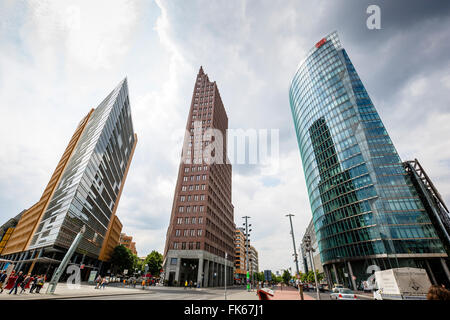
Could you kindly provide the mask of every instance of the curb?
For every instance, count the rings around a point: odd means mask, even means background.
[[[21,299],[17,299],[18,300],[28,300],[30,301],[35,300],[39,301],[46,300],[55,300],[72,299],[81,298],[98,297],[119,296],[127,295],[148,294],[155,294],[155,292],[149,292],[151,291],[146,292],[143,290],[145,292],[125,293],[113,293],[98,295],[87,295],[87,294],[72,296],[61,296],[49,295],[45,294],[41,297],[35,298],[32,296],[30,296],[30,299],[25,298]],[[17,300],[15,299],[13,300],[3,300],[6,301],[12,301]]]
[[[136,293],[122,293],[112,294],[96,295],[92,295],[74,296],[54,297],[49,297],[45,299],[35,299],[38,300],[56,300],[71,299],[91,297],[102,297],[119,296],[128,295],[147,294],[155,294],[155,292],[140,292]]]

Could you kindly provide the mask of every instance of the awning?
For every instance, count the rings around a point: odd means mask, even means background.
[[[10,261],[8,262],[19,263],[28,263],[32,262],[41,263],[58,264],[62,262],[61,261],[47,257],[39,257],[41,258],[32,259],[28,259],[20,261]]]

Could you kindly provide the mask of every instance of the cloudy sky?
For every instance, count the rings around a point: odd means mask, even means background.
[[[39,198],[80,119],[103,99],[124,77],[128,77],[133,122],[139,141],[117,213],[124,226],[122,230],[136,238],[138,255],[143,256],[155,249],[162,253],[171,209],[183,136],[196,74],[201,64],[212,81],[217,81],[228,116],[230,129],[278,129],[280,138],[279,166],[277,172],[260,165],[233,165],[233,198],[235,221],[238,226],[242,224],[242,216],[248,215],[253,225],[252,242],[259,252],[260,268],[276,270],[294,266],[287,213],[292,213],[297,245],[311,217],[304,178],[288,100],[289,85],[298,64],[313,45],[325,35],[336,30],[381,116],[402,159],[419,159],[448,204],[450,204],[450,53],[450,1],[291,1],[287,0],[143,1],[34,1],[0,0],[0,224],[35,203]],[[381,30],[370,30],[366,27],[367,7],[376,3],[381,9]]]

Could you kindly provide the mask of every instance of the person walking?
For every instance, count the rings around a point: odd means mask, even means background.
[[[36,293],[38,293],[39,294],[45,282],[45,275],[40,275],[38,278],[36,286]]]
[[[95,289],[99,289],[102,281],[102,276],[101,278],[100,273],[96,279],[96,285]]]
[[[105,289],[107,282],[107,281],[106,277],[104,277],[101,282],[100,288],[101,287],[103,289]]]
[[[29,293],[33,293],[33,291],[37,288],[37,284],[39,279],[39,276],[38,275],[34,275],[32,278],[31,282],[31,286],[29,292]]]
[[[184,289],[187,289],[188,283],[188,282],[186,279]]]
[[[3,287],[6,282],[7,276],[6,270],[3,270],[1,274],[0,275],[0,291],[1,289],[0,293],[2,293],[4,291]]]
[[[15,291],[14,294],[17,294],[18,286],[22,283],[25,278],[22,271],[20,271],[16,279],[14,284],[9,293],[10,294],[14,291]]]
[[[26,291],[25,290],[25,289],[28,284],[31,280],[32,279],[31,277],[31,273],[28,273],[26,277],[24,279],[20,285],[21,289],[20,295],[21,294]]]

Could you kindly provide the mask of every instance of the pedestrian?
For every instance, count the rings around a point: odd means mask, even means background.
[[[1,293],[5,290],[3,289],[4,283],[5,283],[8,276],[7,275],[6,270],[3,270],[1,274],[0,275],[0,291],[1,289],[0,293]]]
[[[107,280],[105,276],[102,280],[101,284],[101,288],[105,289],[106,285],[108,281]]]
[[[33,292],[37,287],[37,285],[39,277],[38,275],[34,275],[32,278],[31,283],[31,287],[29,293],[33,293]]]
[[[31,277],[31,273],[28,273],[27,275],[20,285],[21,289],[20,295],[21,294],[26,291],[25,290],[25,289],[28,284],[31,280],[32,279]]]
[[[188,283],[187,279],[185,282],[185,286],[184,289],[187,289]]]
[[[14,294],[17,294],[17,290],[19,285],[22,283],[25,278],[22,271],[20,271],[16,279],[15,278],[15,282],[9,293],[10,294],[14,291],[15,291]]]
[[[96,285],[95,289],[99,289],[102,281],[102,278],[100,274],[99,274],[97,278],[96,279]]]
[[[39,294],[45,282],[45,275],[41,275],[39,276],[38,277],[38,278],[36,286],[36,293],[38,293]]]
[[[443,286],[432,285],[429,289],[428,293],[427,294],[427,300],[439,300],[450,301],[450,291],[442,287]]]

